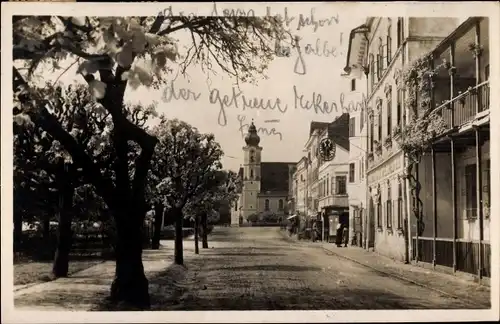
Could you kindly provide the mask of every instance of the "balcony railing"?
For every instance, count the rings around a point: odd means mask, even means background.
[[[436,108],[436,112],[442,116],[448,128],[460,127],[475,119],[477,114],[490,109],[490,85],[488,80],[474,87],[470,87],[467,91],[448,101]]]

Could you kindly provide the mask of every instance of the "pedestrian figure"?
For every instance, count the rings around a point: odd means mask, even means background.
[[[348,241],[348,227],[346,226],[343,227],[343,232],[342,234],[344,243],[344,247],[347,247]]]
[[[335,242],[337,246],[337,247],[341,247],[342,239],[342,225],[339,223],[336,228],[336,237]]]

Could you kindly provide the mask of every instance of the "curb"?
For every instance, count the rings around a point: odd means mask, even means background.
[[[398,275],[391,272],[381,270],[375,267],[365,263],[363,263],[355,259],[335,252],[322,246],[321,247],[322,249],[331,253],[337,256],[355,263],[371,269],[376,272],[407,282],[439,293],[460,300],[464,300],[464,298],[444,291],[419,282],[408,278],[403,276]],[[477,306],[484,307],[485,305],[477,303],[469,299],[468,298],[468,302]],[[491,301],[489,306],[491,309]]]

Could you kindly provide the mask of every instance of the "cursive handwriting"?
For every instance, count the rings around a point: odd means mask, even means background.
[[[299,19],[298,23],[297,30],[301,30],[304,27],[309,26],[313,26],[313,31],[315,32],[317,31],[319,27],[330,26],[334,23],[338,24],[339,22],[339,15],[333,16],[328,19],[316,19],[314,13],[315,15],[315,8],[311,8],[310,13],[308,17],[302,14],[299,15]]]
[[[310,100],[304,98],[304,94],[301,94],[295,85],[293,86],[294,96],[294,105],[295,109],[312,110],[317,114],[330,114],[335,110],[338,114],[339,110],[339,105],[342,113],[347,113],[354,112],[360,109],[366,108],[366,98],[363,93],[361,102],[350,101],[346,103],[344,93],[340,93],[339,104],[335,101],[324,101],[322,95],[319,93],[313,92]]]
[[[256,130],[258,134],[262,134],[268,136],[278,136],[280,141],[282,141],[283,135],[282,137],[282,133],[278,131],[274,128],[269,129],[264,127],[260,127]],[[250,125],[246,122],[245,124],[246,116],[242,115],[238,115],[237,117],[239,124],[239,130],[242,137],[243,138],[244,138],[247,132]]]
[[[227,126],[227,121],[226,108],[230,108],[233,107],[244,110],[248,109],[269,110],[276,110],[283,114],[287,111],[289,105],[285,104],[283,105],[280,98],[269,99],[265,99],[254,97],[249,97],[243,94],[243,92],[233,87],[231,96],[226,94],[222,95],[219,89],[215,88],[210,91],[209,100],[210,104],[218,104],[220,108],[218,116],[218,124],[221,126]]]
[[[196,92],[195,92],[189,89],[181,88],[177,90],[174,86],[174,81],[171,81],[169,86],[164,89],[162,97],[163,101],[168,103],[169,102],[173,100],[171,99],[178,100],[183,100],[187,101],[192,100],[196,101],[200,98],[201,94],[202,93]]]

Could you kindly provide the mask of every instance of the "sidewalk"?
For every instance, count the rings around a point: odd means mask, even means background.
[[[103,310],[102,307],[106,307],[104,300],[109,294],[110,287],[115,273],[115,261],[107,261],[76,273],[66,278],[60,278],[56,280],[22,287],[14,287],[14,305],[17,310],[83,311],[98,310]],[[186,270],[183,266],[173,265],[173,242],[167,240],[159,250],[144,250],[143,255],[143,263],[146,276],[150,282],[150,293],[152,302],[158,302],[167,303],[174,299],[179,283],[185,275]],[[186,240],[184,250],[185,262],[195,256],[191,242]]]
[[[354,247],[340,248],[330,243],[322,243],[322,248],[338,256],[370,268],[378,272],[430,289],[434,290],[440,293],[464,300],[468,300],[472,304],[476,304],[480,306],[491,307],[491,299],[490,288],[460,278],[455,276],[426,269],[413,265],[395,261],[389,258],[376,253],[367,251],[358,247]]]

